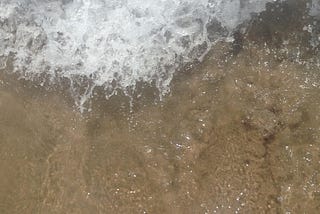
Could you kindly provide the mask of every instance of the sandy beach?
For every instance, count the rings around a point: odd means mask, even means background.
[[[17,75],[4,70],[0,73],[0,213],[6,214],[25,213],[75,213],[174,213],[179,214],[208,213],[318,213],[320,206],[320,59],[319,46],[313,48],[309,41],[313,35],[320,35],[320,28],[310,33],[303,27],[318,21],[306,15],[304,1],[294,1],[287,3],[268,4],[267,10],[251,20],[246,32],[239,31],[233,43],[218,42],[203,61],[176,74],[171,84],[171,92],[160,101],[156,89],[142,85],[133,100],[120,93],[106,100],[102,89],[97,88],[82,114],[76,106],[68,87],[53,86],[49,90],[28,80],[19,79]]]

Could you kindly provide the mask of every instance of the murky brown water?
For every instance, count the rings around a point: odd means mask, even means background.
[[[286,7],[278,10],[276,6],[253,22],[247,35],[232,45],[220,42],[203,63],[176,77],[172,85],[172,94],[154,105],[152,89],[146,89],[141,97],[136,99],[132,108],[128,107],[128,98],[119,96],[106,101],[100,93],[91,102],[92,111],[81,115],[72,105],[72,100],[62,91],[56,90],[49,92],[1,72],[0,97],[0,213],[202,213],[318,213],[320,206],[320,85],[319,51],[308,49],[309,34],[300,30],[310,19],[300,20],[304,7],[289,16],[289,20],[277,21],[269,17],[288,17]],[[287,23],[294,18],[300,22]]]

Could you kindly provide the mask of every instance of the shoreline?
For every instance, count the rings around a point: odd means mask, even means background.
[[[0,93],[0,175],[0,189],[0,212],[5,213],[200,213],[296,213],[316,211],[320,205],[320,156],[320,109],[320,68],[317,62],[319,49],[312,50],[307,42],[310,34],[300,30],[308,20],[295,17],[299,22],[279,35],[278,30],[286,23],[267,18],[279,14],[286,18],[286,10],[273,6],[254,21],[252,26],[242,39],[231,44],[220,42],[204,61],[186,72],[176,75],[172,82],[171,93],[160,102],[154,102],[155,90],[149,87],[130,107],[130,99],[125,96],[116,96],[106,100],[101,90],[91,102],[91,111],[81,114],[75,107],[67,87],[59,91],[42,90],[28,82],[1,76]],[[269,30],[261,32],[260,25]],[[289,39],[289,43],[282,44]]]

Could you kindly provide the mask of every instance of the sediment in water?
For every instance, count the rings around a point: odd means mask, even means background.
[[[47,91],[37,88],[31,83],[1,74],[0,112],[0,175],[0,209],[1,213],[212,213],[249,213],[316,212],[320,206],[319,194],[320,188],[319,180],[320,120],[319,103],[320,81],[318,48],[309,45],[311,34],[300,29],[315,20],[306,17],[304,5],[296,0],[295,3],[270,4],[268,10],[253,20],[246,33],[239,31],[238,39],[232,44],[220,42],[202,63],[183,73],[176,75],[172,85],[172,93],[156,105],[153,101],[156,97],[154,88],[143,89],[141,96],[133,101],[133,107],[129,105],[128,97],[119,95],[106,100],[102,91],[97,90],[90,104],[91,111],[81,115],[74,107],[68,91],[57,88]],[[287,26],[289,10],[291,23]]]

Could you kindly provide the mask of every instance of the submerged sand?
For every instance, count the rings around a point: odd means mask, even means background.
[[[155,101],[153,88],[148,88],[129,105],[128,98],[120,95],[107,100],[99,90],[90,103],[91,111],[81,114],[72,104],[72,100],[66,91],[57,89],[48,91],[27,81],[19,80],[2,72],[0,78],[0,213],[186,213],[317,213],[320,207],[320,92],[319,51],[309,46],[310,34],[300,29],[312,19],[299,19],[306,14],[297,0],[297,5],[274,5],[254,20],[245,34],[241,34],[233,44],[219,43],[202,63],[176,76],[172,86],[172,93],[160,101]],[[269,17],[279,17],[281,21],[274,20]],[[295,12],[285,20],[291,10]]]

